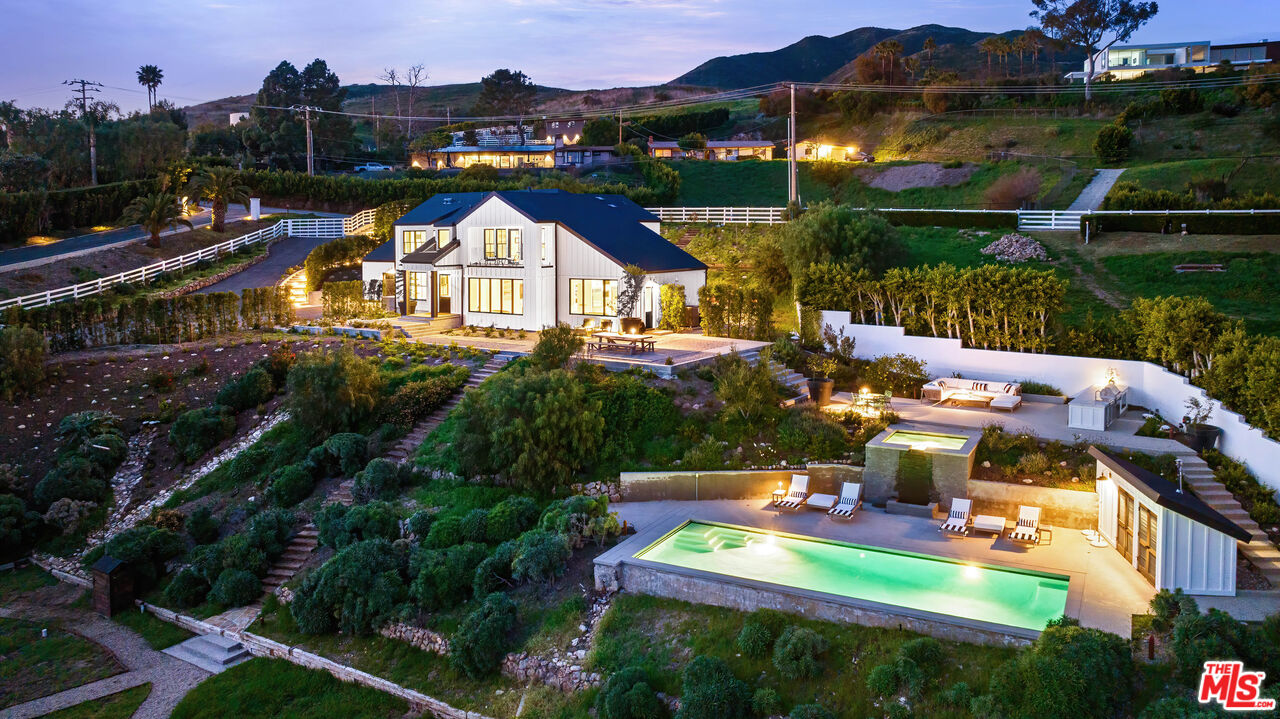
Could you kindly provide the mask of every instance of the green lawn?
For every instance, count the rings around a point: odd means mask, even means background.
[[[105,678],[122,672],[123,668],[106,650],[87,640],[63,631],[55,626],[46,626],[17,619],[0,619],[0,707],[7,707]],[[41,638],[41,628],[48,628],[48,637]]]
[[[340,717],[347,719],[389,719],[402,716],[407,710],[406,702],[374,689],[342,682],[325,672],[306,669],[282,660],[254,658],[211,677],[197,686],[183,698],[171,715],[173,719],[220,719],[233,716],[238,719],[275,718],[302,719]]]
[[[10,599],[20,594],[32,591],[41,587],[57,585],[57,580],[40,568],[33,565],[17,570],[0,572],[0,600]]]
[[[1143,188],[1181,193],[1185,191],[1187,183],[1194,180],[1228,178],[1228,191],[1234,194],[1277,192],[1280,185],[1276,180],[1276,174],[1280,167],[1280,162],[1266,158],[1257,158],[1242,162],[1236,158],[1196,159],[1140,165],[1128,168],[1121,176],[1120,181],[1137,183]]]
[[[130,628],[142,636],[153,649],[160,650],[170,647],[194,636],[191,632],[156,617],[148,612],[128,611],[114,616],[112,620]]]
[[[839,717],[882,716],[866,686],[867,675],[874,666],[891,661],[901,644],[919,635],[904,631],[813,621],[787,616],[787,623],[809,627],[826,638],[831,646],[820,661],[826,670],[816,678],[791,681],[781,678],[769,658],[744,657],[734,643],[747,614],[734,610],[624,593],[617,596],[600,626],[596,644],[588,659],[588,666],[603,673],[616,671],[633,663],[646,667],[658,691],[679,695],[681,670],[698,654],[722,658],[748,686],[773,688],[780,693],[785,711],[795,704],[818,701]],[[1012,649],[943,642],[947,654],[937,688],[912,706],[914,716],[945,717],[969,716],[968,707],[953,709],[938,702],[937,691],[963,680],[979,691],[987,685],[992,669],[1015,654]]]
[[[89,701],[46,715],[45,719],[129,719],[146,699],[151,691],[151,684],[148,683],[94,700]]]

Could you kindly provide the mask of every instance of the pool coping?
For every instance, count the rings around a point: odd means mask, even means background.
[[[904,422],[887,426],[883,431],[867,442],[866,447],[873,447],[902,452],[914,450],[910,445],[890,443],[885,441],[896,432],[912,433],[956,437],[964,437],[965,441],[961,447],[953,449],[942,447],[931,447],[927,449],[917,450],[928,454],[937,454],[961,457],[968,457],[973,454],[982,438],[982,432],[962,428],[950,429],[946,431],[940,431],[935,428],[927,428]]]
[[[878,602],[758,580],[722,574],[634,557],[686,524],[693,522],[773,534],[826,543],[859,546],[950,561],[971,562],[990,568],[1067,577],[1068,585],[1064,615],[1079,619],[1083,598],[1085,575],[1075,571],[1017,563],[998,564],[945,554],[926,554],[904,547],[896,547],[889,543],[859,544],[811,535],[795,534],[701,518],[686,512],[674,511],[601,554],[594,561],[595,568],[609,568],[617,578],[627,565],[695,580],[710,581],[751,590],[865,611],[889,617],[901,617],[912,621],[911,630],[944,638],[992,644],[1026,644],[1040,636],[1041,631]],[[945,631],[930,631],[932,624],[956,628],[963,637],[956,637]],[[709,605],[717,602],[700,601]]]

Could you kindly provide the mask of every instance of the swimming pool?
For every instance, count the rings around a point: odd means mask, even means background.
[[[882,441],[886,444],[905,445],[917,450],[943,449],[948,450],[961,450],[969,438],[962,435],[951,435],[902,430],[894,430]]]
[[[968,563],[931,556],[710,523],[689,521],[634,555],[636,559],[750,580],[1035,631],[1042,630],[1048,621],[1064,615],[1069,581],[1067,576]]]

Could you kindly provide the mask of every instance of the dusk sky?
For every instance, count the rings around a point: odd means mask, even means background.
[[[373,82],[384,67],[426,63],[431,84],[473,82],[499,66],[523,70],[540,84],[582,89],[666,82],[713,56],[777,49],[810,34],[835,35],[867,24],[899,29],[930,22],[992,32],[1030,26],[1031,0],[685,0],[318,0],[183,2],[172,0],[105,2],[98,0],[6,0],[0,32],[0,97],[23,106],[61,107],[70,94],[60,81],[79,77],[108,85],[101,95],[128,110],[146,106],[145,93],[135,82],[138,65],[157,64],[165,73],[159,95],[182,105],[256,91],[264,75],[284,58],[301,67],[315,57],[324,58],[345,84]],[[1141,41],[1192,41],[1233,42],[1280,38],[1280,17],[1274,12],[1276,0],[1162,0],[1160,14],[1133,39]]]

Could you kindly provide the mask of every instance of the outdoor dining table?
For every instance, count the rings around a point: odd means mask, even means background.
[[[639,352],[655,350],[655,339],[649,335],[627,334],[612,332],[596,332],[590,336],[595,340],[589,344],[590,349],[601,351],[610,351],[614,350],[627,351],[633,354]]]

